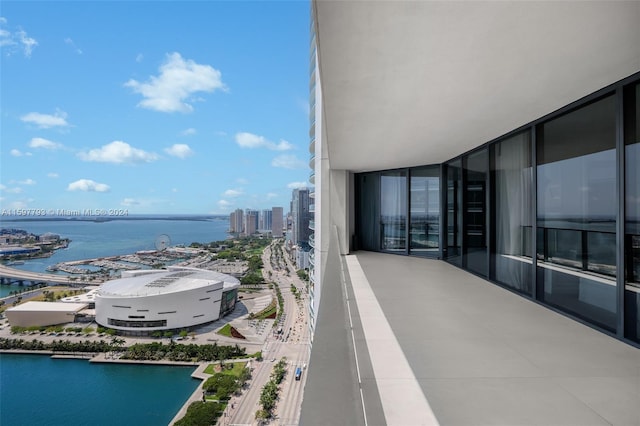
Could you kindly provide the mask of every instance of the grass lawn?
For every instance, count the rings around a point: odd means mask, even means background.
[[[232,337],[231,332],[231,328],[230,324],[227,323],[224,327],[217,332],[219,334],[228,337]]]
[[[239,376],[241,372],[246,366],[246,362],[236,362],[231,365],[233,365],[233,369],[226,369],[221,372],[224,374],[228,374],[232,375]],[[216,373],[215,368],[218,364],[209,364],[204,371],[204,373],[212,375]],[[225,363],[226,366],[230,365],[230,363]]]

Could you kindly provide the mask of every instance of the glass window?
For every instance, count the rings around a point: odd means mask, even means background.
[[[381,173],[380,189],[380,210],[381,214],[380,219],[381,250],[386,251],[393,251],[406,252],[407,193],[407,177],[405,171],[397,171],[393,172],[385,172]]]
[[[636,84],[625,91],[625,189],[625,219],[625,310],[625,337],[640,343],[640,84]]]
[[[410,250],[411,254],[424,256],[429,255],[437,255],[439,251],[440,225],[440,183],[439,172],[440,168],[438,165],[411,169],[410,186]]]
[[[462,179],[461,160],[456,160],[447,164],[446,168],[447,172],[446,206],[447,210],[446,215],[446,229],[447,229],[445,258],[454,265],[462,266]]]
[[[488,261],[487,257],[486,214],[487,181],[488,161],[487,149],[483,149],[470,155],[466,158],[464,176],[465,180],[464,191],[464,227],[465,249],[464,266],[470,270],[486,277]]]
[[[537,155],[537,218],[538,234],[537,247],[539,296],[543,301],[607,329],[615,331],[617,321],[616,264],[616,160],[615,144],[616,136],[616,117],[615,98],[611,95],[538,126]]]
[[[532,178],[530,133],[527,131],[493,145],[491,150],[493,179],[493,204],[492,227],[494,234],[495,242],[493,251],[491,255],[491,278],[520,292],[532,295],[531,256],[531,241],[532,221],[531,216]]]

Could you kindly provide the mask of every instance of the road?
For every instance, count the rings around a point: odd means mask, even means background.
[[[304,386],[306,379],[305,369],[309,358],[309,337],[307,323],[307,312],[308,300],[305,294],[305,285],[295,273],[295,268],[287,258],[285,252],[282,257],[274,256],[273,268],[271,262],[271,253],[274,247],[270,246],[263,251],[263,273],[266,280],[278,283],[284,302],[284,314],[281,320],[282,334],[270,333],[263,347],[263,361],[255,363],[249,390],[244,391],[240,397],[235,397],[229,405],[227,416],[222,418],[221,425],[255,425],[259,424],[255,417],[256,412],[260,409],[259,400],[262,389],[269,379],[274,365],[285,356],[287,360],[287,372],[280,388],[279,398],[270,425],[298,425]],[[302,296],[298,302],[290,290],[293,283]],[[295,381],[294,374],[296,367],[302,368],[303,372],[300,381]]]
[[[84,281],[75,277],[26,271],[8,267],[4,265],[0,265],[0,277],[7,278],[12,278],[18,280],[24,280],[38,282],[54,283],[70,285],[89,284],[94,283],[91,281]]]

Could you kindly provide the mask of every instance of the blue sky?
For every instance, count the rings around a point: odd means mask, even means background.
[[[308,1],[256,2],[233,1],[159,2],[142,1],[46,2],[2,1],[0,24],[0,208],[49,210],[126,209],[130,213],[205,213],[226,214],[239,207],[260,209],[282,206],[287,212],[292,189],[308,183],[309,5]]]

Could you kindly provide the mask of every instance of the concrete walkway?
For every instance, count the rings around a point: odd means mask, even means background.
[[[335,317],[324,318],[322,304],[316,336],[332,335],[335,341],[344,341],[343,335],[354,334],[352,346],[356,354],[356,395],[348,386],[332,387],[333,397],[363,400],[363,409],[326,412],[326,405],[306,398],[322,393],[315,387],[325,385],[317,376],[329,366],[342,370],[340,374],[353,377],[353,365],[347,362],[337,366],[313,346],[301,425],[410,425],[438,423],[444,425],[640,425],[640,350],[441,261],[367,252],[358,252],[343,259],[345,290],[335,287],[351,306],[352,324],[347,313],[341,319],[347,322],[339,326]],[[323,302],[339,304],[335,297],[327,297],[323,287]]]

